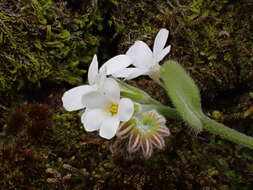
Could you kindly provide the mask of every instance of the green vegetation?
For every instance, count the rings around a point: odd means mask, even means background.
[[[69,10],[63,7],[58,7],[50,0],[39,1],[35,0],[22,1],[22,0],[17,3],[6,1],[0,2],[1,11],[0,14],[0,48],[1,52],[0,57],[0,92],[16,92],[21,89],[34,88],[40,87],[43,81],[47,82],[58,83],[66,82],[72,84],[81,84],[85,71],[91,60],[93,54],[97,52],[97,47],[99,46],[100,38],[97,34],[98,14],[95,10],[88,12],[84,15],[79,14],[75,15]]]
[[[175,62],[171,61],[166,61],[161,70],[161,78],[164,82],[165,88],[171,101],[180,114],[182,118],[192,129],[196,133],[200,133],[203,129],[203,125],[201,120],[204,116],[201,105],[201,100],[198,88],[190,76],[188,76],[182,66]]]
[[[238,1],[220,0],[222,1],[204,0],[178,0],[168,1],[158,0],[147,3],[144,1],[139,1],[133,5],[132,1],[128,1],[119,4],[117,9],[113,12],[116,22],[121,24],[121,28],[124,28],[123,36],[120,41],[119,49],[124,52],[136,39],[143,40],[152,44],[155,35],[161,27],[169,29],[171,38],[168,43],[172,45],[172,50],[168,57],[176,60],[181,64],[189,71],[200,88],[202,94],[210,99],[214,98],[222,93],[236,89],[252,88],[253,80],[253,75],[252,71],[253,65],[253,54],[252,21],[253,17],[250,11],[253,4],[246,0]]]

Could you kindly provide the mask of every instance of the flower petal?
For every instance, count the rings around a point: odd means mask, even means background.
[[[126,68],[121,71],[113,74],[113,77],[118,78],[124,78],[128,80],[135,78],[141,75],[147,75],[148,71],[148,69],[134,68]]]
[[[154,42],[153,49],[153,53],[154,57],[157,57],[163,49],[165,46],[169,33],[169,31],[168,30],[163,28],[163,29],[160,30],[157,35]]]
[[[139,68],[149,68],[153,63],[153,59],[152,52],[148,46],[147,44],[142,41],[136,41],[128,50],[126,53],[133,61],[133,65]]]
[[[98,130],[100,127],[105,118],[107,118],[106,112],[100,109],[91,109],[93,110],[87,109],[84,114],[83,114],[81,118],[81,122],[83,123],[85,130],[89,132]]]
[[[97,91],[92,91],[94,92],[90,92],[84,95],[83,94],[82,101],[82,102],[84,106],[90,109],[94,109],[99,108],[104,109],[108,106],[110,102],[109,101],[102,93]]]
[[[157,63],[161,61],[170,51],[171,49],[171,45],[170,45],[164,49],[154,57],[154,58]]]
[[[111,75],[116,78],[125,78],[129,76],[130,74],[134,73],[138,70],[140,70],[138,68],[130,67],[131,68],[126,68]]]
[[[90,85],[94,85],[96,82],[97,77],[98,73],[98,62],[97,57],[95,54],[90,65],[88,72],[88,81]]]
[[[110,100],[114,102],[118,102],[120,99],[120,89],[119,84],[116,82],[117,81],[111,78],[106,78],[103,85],[103,92],[104,92],[106,97]]]
[[[98,75],[97,80],[97,84],[99,89],[103,87],[104,82],[106,79],[106,67],[102,68],[104,69],[100,69]]]
[[[132,116],[134,112],[134,105],[132,101],[130,99],[126,98],[121,98],[123,99],[120,99],[118,112],[119,116],[119,120],[122,121],[128,121]]]
[[[129,80],[130,80],[138,77],[142,75],[148,75],[150,70],[148,69],[139,69],[137,70],[133,73],[129,75],[129,76],[124,79]]]
[[[63,107],[68,111],[73,111],[81,109],[85,107],[85,106],[82,102],[82,96],[94,90],[95,90],[95,88],[91,86],[87,85],[83,85],[71,89],[65,92],[62,97]]]
[[[117,56],[116,56],[112,58],[105,63],[104,63],[100,69],[101,70],[105,68],[106,66],[106,71],[107,75],[110,75],[116,72],[120,71],[125,68],[129,66],[132,62],[131,58],[126,55],[119,55]]]
[[[116,133],[119,126],[120,121],[119,121],[117,117],[107,117],[103,122],[99,131],[99,135],[104,138],[109,139],[110,139],[115,136]]]

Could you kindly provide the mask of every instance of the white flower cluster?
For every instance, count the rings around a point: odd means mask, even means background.
[[[155,73],[160,70],[158,69],[160,68],[159,63],[170,51],[171,47],[170,45],[165,48],[164,48],[166,44],[169,33],[169,31],[165,29],[161,29],[158,33],[155,39],[153,47],[153,53],[152,51],[145,42],[141,41],[137,41],[130,47],[126,53],[126,55],[133,61],[128,64],[124,63],[125,64],[119,64],[115,62],[106,63],[100,68],[105,68],[107,69],[107,73],[108,75],[112,75],[113,77],[118,78],[132,79],[142,75],[148,75],[152,78],[153,73]]]
[[[169,31],[165,29],[161,29],[158,33],[154,41],[153,52],[151,50],[145,42],[141,41],[136,41],[128,50],[125,55],[118,55],[112,58],[102,65],[100,69],[98,67],[98,62],[97,57],[95,54],[88,70],[88,84],[73,88],[65,92],[62,98],[64,108],[68,111],[73,111],[83,109],[85,110],[81,117],[81,122],[83,123],[85,130],[89,132],[94,131],[99,131],[99,135],[104,138],[109,139],[113,138],[116,134],[121,122],[127,122],[132,118],[134,111],[134,103],[129,98],[120,98],[120,87],[116,80],[109,77],[111,76],[117,78],[132,79],[142,75],[148,75],[151,77],[158,72],[160,68],[159,63],[170,51],[171,46],[164,48],[169,34]]]

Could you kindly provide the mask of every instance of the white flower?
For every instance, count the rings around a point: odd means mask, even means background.
[[[165,29],[161,29],[158,33],[155,39],[153,47],[153,53],[152,51],[145,42],[141,41],[136,41],[129,49],[126,53],[126,55],[130,57],[133,61],[133,63],[132,64],[136,67],[131,67],[127,68],[127,67],[122,68],[122,65],[114,65],[116,64],[107,65],[107,74],[112,74],[114,77],[119,78],[132,79],[137,77],[141,75],[149,75],[152,79],[152,75],[156,75],[159,71],[160,67],[159,63],[170,51],[171,47],[170,45],[165,48],[164,49],[169,33],[169,31]],[[115,68],[117,67],[121,67],[121,68],[117,69]],[[114,71],[117,70],[121,70],[117,72]]]
[[[134,107],[133,103],[130,99],[126,98],[120,99],[120,88],[118,84],[114,79],[109,78],[103,82],[103,89],[107,89],[103,92],[99,91],[93,91],[88,93],[84,95],[82,99],[85,107],[86,107],[85,113],[82,115],[81,120],[85,128],[85,130],[89,132],[99,130],[99,135],[104,138],[109,139],[115,136],[120,123],[120,121],[128,121],[132,116],[134,111]]]
[[[65,92],[62,98],[63,106],[67,111],[73,111],[85,108],[85,106],[82,101],[82,96],[92,91],[95,91],[100,90],[103,85],[103,84],[106,79],[106,68],[102,68],[98,71],[98,62],[97,57],[95,54],[90,65],[88,72],[88,81],[89,85],[82,85],[71,89]],[[105,64],[110,65],[114,64],[117,65],[121,64],[124,68],[127,64],[127,66],[131,64],[131,60],[128,56],[124,55],[119,55],[112,58],[105,63]],[[112,69],[113,73],[119,71],[116,69]],[[119,70],[122,67],[118,67]]]

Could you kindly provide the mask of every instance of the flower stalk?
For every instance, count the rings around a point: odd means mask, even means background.
[[[166,106],[162,104],[158,101],[154,99],[145,92],[126,83],[118,80],[121,90],[121,96],[127,98],[129,98],[135,101],[136,102],[143,104],[142,107],[145,109],[151,110],[152,109],[157,110],[158,112],[166,117],[173,119],[180,120],[181,118],[181,117],[175,108],[172,108],[168,106]]]
[[[253,137],[248,136],[233,129],[228,127],[223,124],[209,118],[205,116],[205,117],[202,118],[203,129],[208,131],[216,135],[218,135],[224,138],[225,139],[246,147],[253,149]],[[166,117],[173,119],[181,120],[181,118],[179,114],[175,109],[168,106],[160,105],[142,105],[143,109],[152,109],[152,108],[156,110],[161,114]]]
[[[204,117],[202,120],[203,124],[203,128],[208,131],[214,134],[219,135],[224,138],[238,144],[242,146],[249,147],[247,148],[253,149],[253,137],[248,136],[235,130],[230,128],[207,117]]]
[[[135,101],[142,104],[161,104],[160,102],[154,99],[145,92],[124,82],[119,80],[116,81],[119,83],[121,89],[121,93],[122,97],[125,97],[130,98]]]
[[[155,104],[151,105],[149,104],[145,104],[141,106],[144,108],[142,109],[153,110],[151,109],[156,110],[165,117],[168,118],[178,120],[182,120],[181,116],[180,115],[175,108],[171,108],[171,107],[160,104]]]

